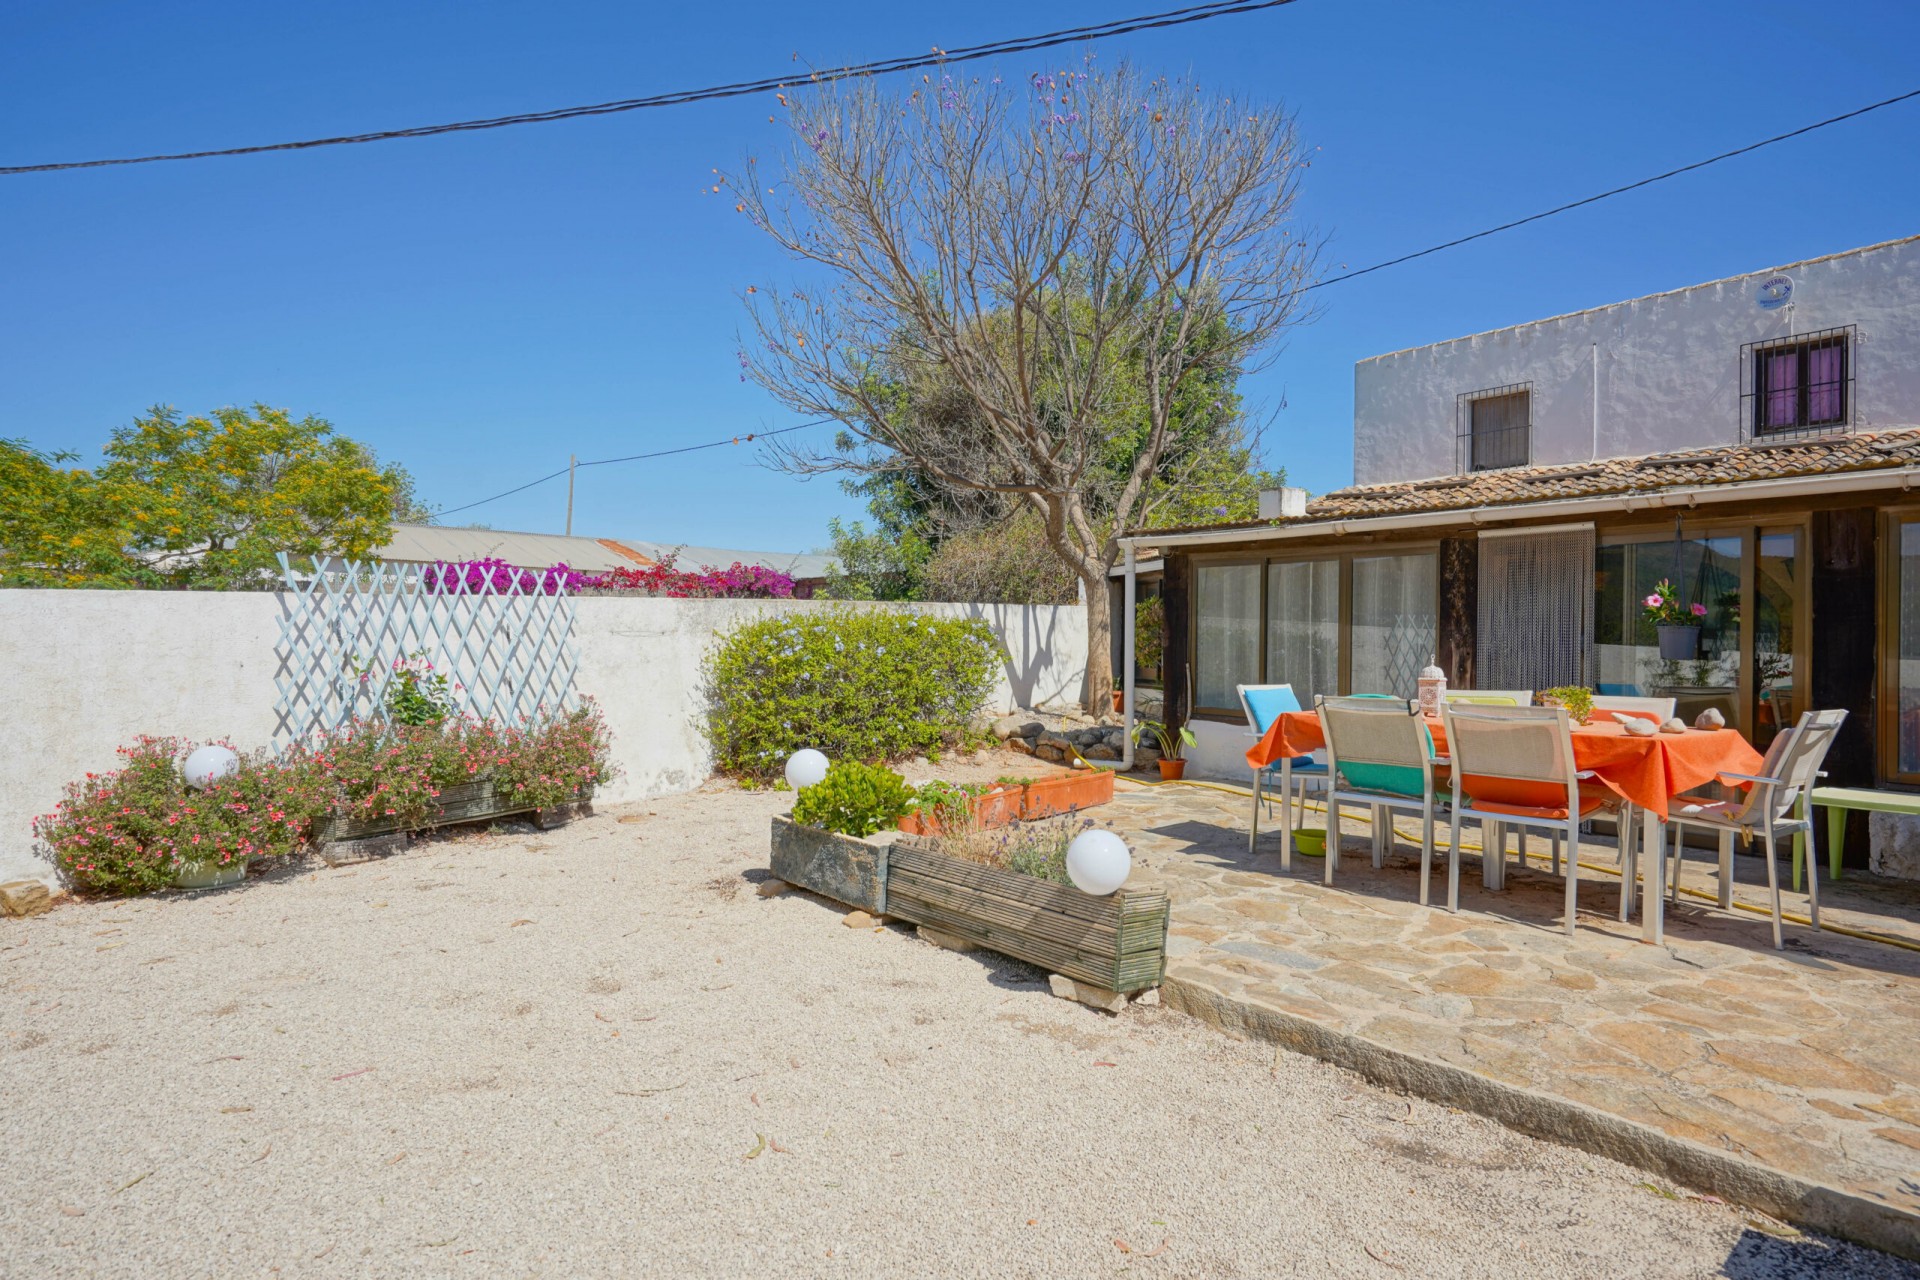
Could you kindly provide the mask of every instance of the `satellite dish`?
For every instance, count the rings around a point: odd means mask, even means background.
[[[1791,302],[1795,284],[1789,276],[1782,274],[1769,277],[1763,280],[1756,286],[1755,299],[1758,306],[1764,310],[1775,310]]]

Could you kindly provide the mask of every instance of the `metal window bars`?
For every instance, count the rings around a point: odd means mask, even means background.
[[[310,570],[296,568],[282,552],[281,628],[277,656],[275,742],[282,744],[378,711],[396,677],[396,664],[419,652],[450,677],[454,712],[516,723],[576,706],[575,681],[579,663],[575,632],[576,600],[557,582],[549,592],[538,575],[514,575],[503,590],[493,582],[476,589],[450,576],[429,586],[426,566],[314,559]]]
[[[1851,432],[1855,421],[1854,370],[1857,345],[1857,326],[1849,325],[1743,344],[1740,354],[1740,438],[1743,443],[1789,441]]]
[[[1528,465],[1531,452],[1531,381],[1463,393],[1457,397],[1456,420],[1456,471],[1463,473]]]

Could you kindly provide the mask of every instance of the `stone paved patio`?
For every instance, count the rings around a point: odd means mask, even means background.
[[[1098,818],[1128,837],[1139,860],[1136,879],[1165,883],[1173,902],[1166,994],[1170,1002],[1234,1030],[1335,1059],[1416,1092],[1486,1112],[1520,1127],[1641,1163],[1776,1213],[1914,1256],[1920,1249],[1920,952],[1789,924],[1787,951],[1772,950],[1768,918],[1688,897],[1669,907],[1665,946],[1641,943],[1638,925],[1618,921],[1618,877],[1583,870],[1578,932],[1569,939],[1561,927],[1562,882],[1544,871],[1544,841],[1535,837],[1534,871],[1511,870],[1502,893],[1481,888],[1477,855],[1463,858],[1460,914],[1417,905],[1418,844],[1401,841],[1379,872],[1351,825],[1333,888],[1322,887],[1322,860],[1295,855],[1291,872],[1281,871],[1277,834],[1263,834],[1256,858],[1246,852],[1247,797],[1196,786],[1125,786]],[[1823,923],[1913,939],[1920,913],[1911,887],[1850,881],[1823,890]],[[1758,858],[1736,857],[1739,900],[1764,903],[1764,867]],[[1710,854],[1692,854],[1684,884],[1710,892]],[[1585,865],[1613,866],[1615,851],[1608,842],[1582,846]],[[1444,902],[1444,862],[1437,861],[1433,901]],[[1787,911],[1805,914],[1805,895],[1790,896]]]

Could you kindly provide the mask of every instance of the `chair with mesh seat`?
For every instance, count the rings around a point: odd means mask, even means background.
[[[1357,696],[1316,699],[1328,749],[1327,840],[1323,882],[1330,885],[1338,860],[1342,805],[1364,806],[1373,813],[1372,861],[1376,869],[1382,865],[1386,846],[1394,837],[1391,815],[1395,809],[1420,813],[1422,824],[1420,903],[1426,905],[1434,840],[1434,810],[1448,801],[1444,787],[1436,788],[1433,737],[1415,702],[1390,697]]]
[[[1758,838],[1767,865],[1774,948],[1783,949],[1783,923],[1775,844],[1781,834],[1813,838],[1806,800],[1821,773],[1821,766],[1847,714],[1845,710],[1805,711],[1793,728],[1776,736],[1767,751],[1760,775],[1722,774],[1721,780],[1745,786],[1745,795],[1733,800],[1675,805],[1667,820],[1675,835],[1673,885],[1677,892],[1683,827],[1698,826],[1719,832],[1719,902],[1724,910],[1732,907],[1732,837]],[[1811,927],[1819,929],[1818,874],[1808,876]],[[1663,886],[1649,886],[1649,892],[1662,892]]]
[[[1254,852],[1258,831],[1260,807],[1270,781],[1277,778],[1280,785],[1282,810],[1281,831],[1281,854],[1283,870],[1291,868],[1293,809],[1297,790],[1302,824],[1305,818],[1306,790],[1309,785],[1325,787],[1328,775],[1327,764],[1310,758],[1295,759],[1283,757],[1269,765],[1253,771],[1254,802],[1249,837],[1249,854]],[[1302,707],[1290,684],[1237,685],[1239,699],[1253,737],[1262,739],[1281,714],[1303,711]]]
[[[1571,935],[1575,931],[1578,881],[1578,827],[1586,817],[1618,803],[1613,793],[1596,784],[1583,782],[1575,765],[1569,715],[1563,707],[1505,707],[1453,704],[1444,707],[1454,797],[1449,855],[1448,909],[1457,912],[1462,823],[1477,818],[1482,828],[1483,883],[1496,890],[1504,885],[1505,827],[1539,827],[1565,840],[1565,929]]]
[[[1463,689],[1447,691],[1443,696],[1443,703],[1462,703],[1466,704],[1520,707],[1532,706],[1534,694],[1529,690],[1491,690]]]

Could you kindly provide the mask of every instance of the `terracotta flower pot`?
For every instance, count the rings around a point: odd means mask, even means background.
[[[1158,766],[1162,780],[1167,781],[1179,780],[1183,778],[1186,761],[1182,759],[1171,759],[1163,758],[1158,761]]]

